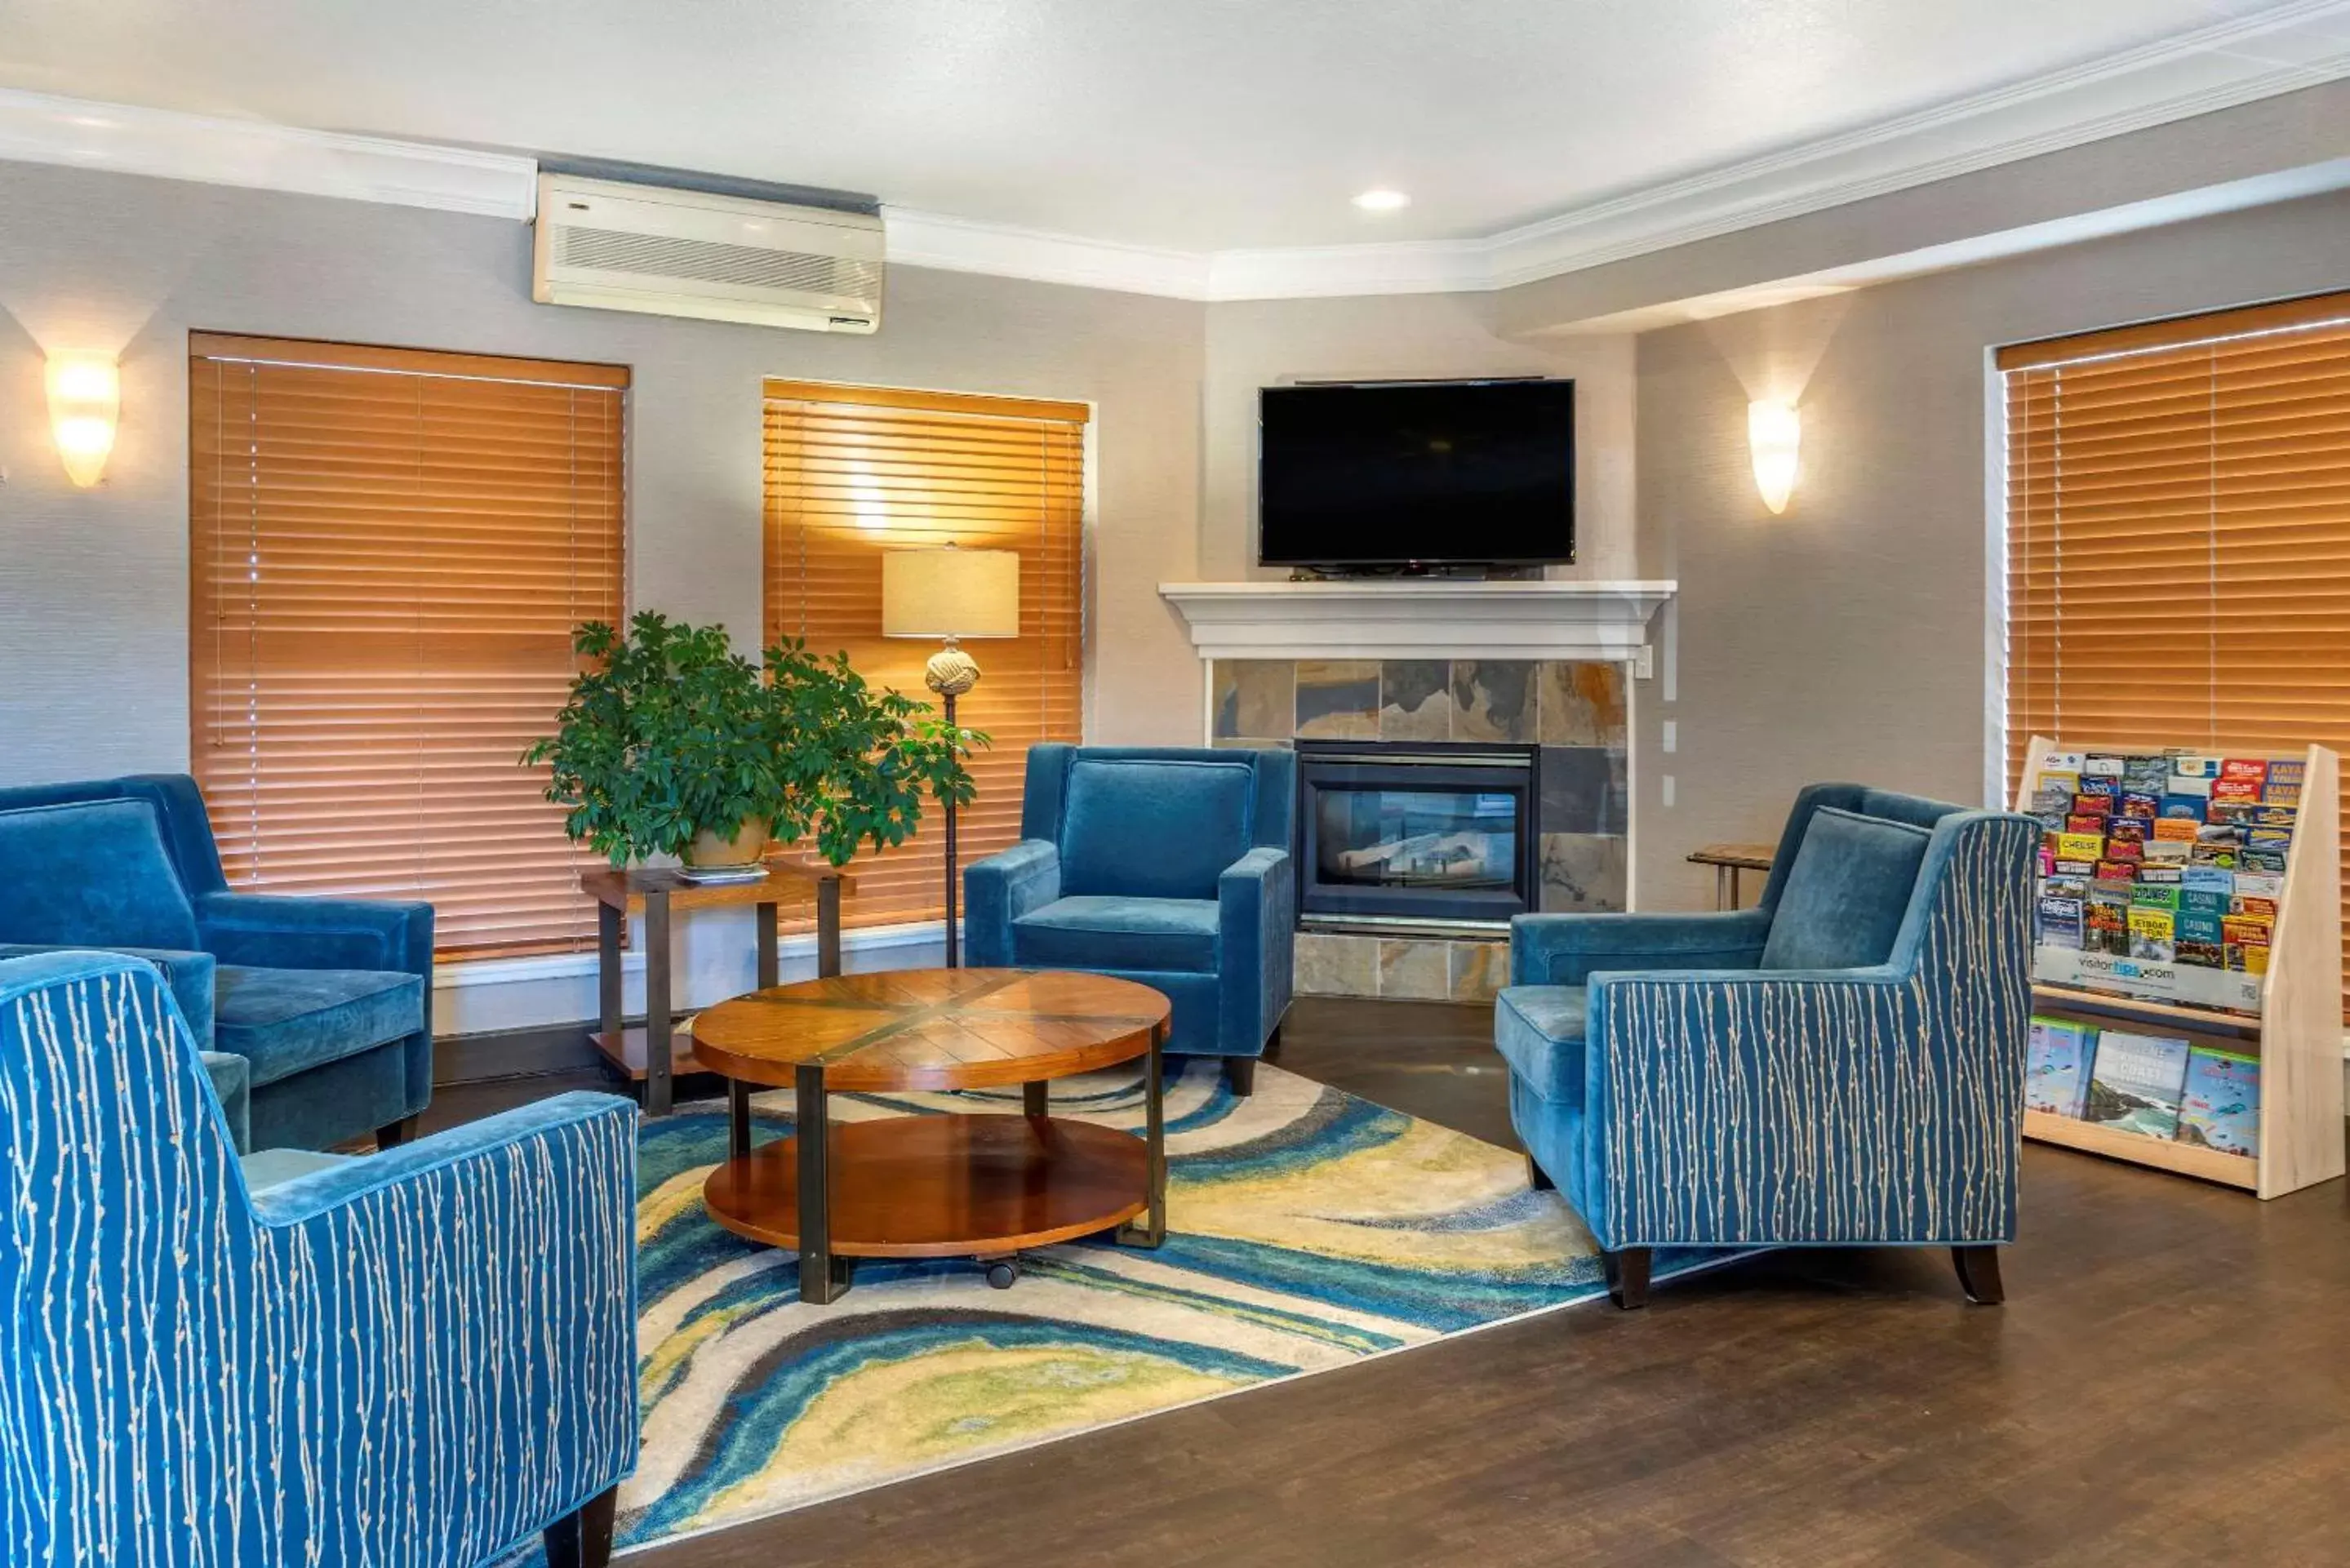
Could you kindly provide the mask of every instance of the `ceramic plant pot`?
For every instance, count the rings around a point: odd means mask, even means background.
[[[772,829],[770,818],[750,817],[742,822],[731,836],[706,829],[698,832],[681,857],[686,867],[702,871],[736,869],[758,865],[762,861]]]

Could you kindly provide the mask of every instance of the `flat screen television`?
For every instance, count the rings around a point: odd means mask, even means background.
[[[1555,564],[1575,560],[1573,381],[1529,379],[1274,387],[1261,389],[1259,433],[1260,561],[1263,565],[1336,567]]]

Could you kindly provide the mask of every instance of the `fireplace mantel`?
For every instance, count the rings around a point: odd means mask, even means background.
[[[1165,583],[1158,590],[1185,618],[1193,645],[1202,659],[1430,658],[1637,660],[1649,642],[1651,618],[1677,589],[1676,581],[1540,580],[1481,581],[1417,578],[1356,581]]]

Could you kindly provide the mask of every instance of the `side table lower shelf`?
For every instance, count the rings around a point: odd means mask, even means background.
[[[643,1025],[629,1025],[618,1031],[598,1030],[590,1032],[589,1039],[611,1067],[633,1083],[642,1083],[648,1075],[649,1030]],[[703,1073],[711,1070],[693,1057],[690,1034],[677,1033],[681,1026],[672,1027],[671,1071],[674,1075]]]

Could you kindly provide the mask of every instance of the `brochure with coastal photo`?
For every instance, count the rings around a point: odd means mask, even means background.
[[[2187,1074],[2189,1043],[2183,1038],[2158,1036],[2108,1029],[2098,1032],[2081,1118],[2103,1126],[2168,1140],[2177,1134],[2181,1094]]]

